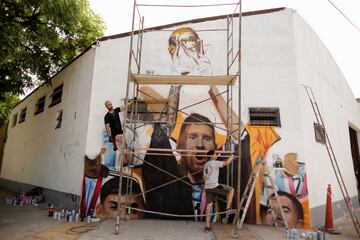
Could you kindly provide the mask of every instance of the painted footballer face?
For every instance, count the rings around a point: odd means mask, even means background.
[[[303,227],[303,223],[302,219],[299,219],[299,217],[295,207],[291,200],[286,196],[279,196],[279,202],[281,203],[284,214],[284,216],[286,219],[289,227],[294,227],[298,228]],[[280,207],[276,199],[271,199],[271,206],[273,206],[276,218],[280,220],[282,220],[281,211],[280,212]],[[274,223],[273,217],[270,209],[266,212],[265,219],[265,224],[269,225],[273,225]]]
[[[188,152],[186,154],[185,160],[188,167],[189,174],[196,172],[201,172],[200,176],[194,175],[194,182],[202,182],[202,171],[204,166],[206,162],[206,155],[205,157],[206,151],[203,150],[215,150],[215,140],[213,137],[213,130],[209,125],[203,124],[197,123],[199,124],[191,124],[187,132],[186,141],[186,150],[201,150],[198,152],[194,151]]]
[[[97,205],[95,212],[97,217],[116,217],[116,213],[118,206],[118,195],[116,194],[109,194],[103,203]],[[138,197],[133,197],[131,198],[129,203],[130,207],[142,209],[144,209],[144,203],[142,199],[142,196]],[[139,219],[143,217],[143,216],[142,212],[134,210],[130,210],[130,218],[133,219]],[[126,208],[121,208],[120,211],[120,218],[125,218],[127,210]],[[129,201],[129,197],[125,196],[121,196],[121,203],[125,203]]]

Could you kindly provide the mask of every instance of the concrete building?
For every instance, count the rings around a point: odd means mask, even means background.
[[[292,194],[299,200],[303,208],[305,227],[323,225],[327,186],[331,183],[333,195],[333,209],[335,218],[346,212],[339,187],[325,147],[321,127],[316,124],[314,113],[303,85],[310,86],[314,93],[345,183],[354,206],[359,207],[359,149],[358,140],[360,128],[360,108],[339,68],[329,52],[316,34],[295,10],[281,8],[245,13],[243,18],[242,41],[242,122],[247,124],[257,120],[271,120],[271,137],[266,136],[266,159],[272,169],[279,190]],[[61,202],[64,206],[79,205],[84,176],[84,156],[95,157],[103,146],[107,147],[107,156],[103,156],[103,164],[114,168],[114,160],[105,160],[115,155],[105,140],[104,126],[104,100],[111,99],[115,106],[121,105],[126,93],[129,44],[129,32],[100,39],[52,78],[52,85],[42,85],[29,95],[12,110],[1,169],[0,185],[22,191],[32,186],[42,186],[49,198]],[[192,28],[201,40],[203,49],[202,62],[197,63],[207,76],[226,75],[226,31],[207,31],[203,29],[225,29],[227,16],[204,18],[148,29],[143,36],[141,73],[151,75],[170,75],[177,71],[174,60],[169,53],[169,38],[172,32],[183,27]],[[196,87],[182,86],[180,108],[208,97],[209,86]],[[218,123],[222,118],[211,101],[188,109],[188,113],[199,113]],[[262,207],[258,205],[255,210],[255,223],[265,223]],[[169,87],[158,86],[153,88],[164,98],[168,97]],[[260,186],[257,190],[256,203],[266,205]],[[238,95],[234,92],[234,110],[237,110]],[[148,135],[141,146],[148,146],[150,139]],[[250,124],[249,133],[251,140],[254,136]],[[255,118],[259,113],[264,118]],[[217,134],[224,135],[220,129]],[[219,87],[220,92],[225,88]]]

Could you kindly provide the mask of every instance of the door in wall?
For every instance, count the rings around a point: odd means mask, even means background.
[[[358,194],[359,202],[360,204],[360,166],[359,147],[358,142],[357,133],[353,128],[349,127],[350,140],[351,146],[351,150],[353,162],[354,170],[357,183]]]

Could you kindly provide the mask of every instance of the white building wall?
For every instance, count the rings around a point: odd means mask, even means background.
[[[309,100],[304,89],[301,84],[309,85],[313,90],[332,146],[350,197],[357,196],[357,191],[350,145],[349,130],[349,125],[359,132],[360,126],[360,109],[348,85],[336,63],[327,49],[319,38],[300,16],[294,12],[293,19],[294,35],[296,46],[296,55],[298,86],[298,91],[300,106],[301,118],[298,120],[301,125],[304,144],[303,156],[308,162],[307,170],[309,183],[310,208],[325,204],[326,198],[326,193],[327,185],[331,183],[333,195],[333,201],[343,200],[325,145],[315,142],[313,124],[316,120]]]
[[[299,162],[305,162],[308,182],[310,208],[325,204],[326,184],[332,184],[335,201],[342,199],[324,146],[315,142],[313,126],[314,115],[302,84],[308,84],[313,88],[325,121],[326,127],[351,197],[357,194],[351,155],[348,129],[349,123],[356,131],[360,129],[360,110],[345,80],[328,51],[315,34],[297,13],[289,9],[272,13],[247,16],[243,18],[242,60],[242,118],[244,123],[249,122],[248,107],[276,107],[280,108],[281,126],[274,128],[282,139],[270,148],[267,157],[270,162],[274,154],[297,153]],[[53,87],[42,86],[13,110],[12,114],[17,113],[24,107],[28,107],[26,121],[12,128],[10,124],[1,175],[2,178],[80,195],[85,153],[91,158],[98,154],[104,143],[102,137],[104,130],[105,100],[110,99],[116,107],[123,104],[126,92],[129,46],[130,37],[121,37],[100,42],[98,46],[92,48],[54,77]],[[147,32],[144,36],[141,73],[162,74],[171,74],[171,58],[168,51],[168,41],[171,31],[181,27],[177,26],[164,31]],[[210,61],[213,75],[222,75],[226,73],[226,31],[202,31],[208,29],[226,29],[226,19],[184,25],[195,29],[204,43],[206,54]],[[196,87],[183,86],[181,93],[180,108],[202,99],[208,98],[208,86]],[[199,112],[218,122],[220,118],[211,102],[193,107],[188,113]],[[64,82],[62,103],[49,108],[51,90]],[[36,101],[46,93],[46,107],[44,112],[33,116]],[[55,129],[56,113],[63,109],[63,121],[61,129]],[[155,89],[167,98],[169,86],[159,86]],[[237,85],[234,86],[234,109],[237,113]]]
[[[84,155],[85,149],[92,75],[95,50],[92,48],[56,75],[53,79],[51,86],[44,85],[40,87],[13,109],[10,118],[16,113],[20,114],[21,109],[27,107],[26,120],[14,127],[9,124],[7,143],[6,141],[3,163],[1,171],[1,178],[17,182],[35,185],[58,191],[80,195],[81,191],[84,165]],[[52,90],[63,84],[62,102],[50,108]],[[34,115],[35,106],[39,98],[46,95],[46,99],[44,112]],[[63,111],[62,123],[61,128],[55,129],[57,113],[61,110]]]
[[[299,105],[300,100],[297,92],[296,71],[297,73],[294,47],[293,30],[291,22],[291,11],[287,9],[283,11],[267,14],[250,16],[244,18],[243,31],[243,89],[242,94],[244,121],[249,123],[248,107],[276,107],[280,108],[281,127],[274,127],[281,138],[281,140],[269,149],[268,158],[272,162],[272,154],[284,154],[290,152],[300,153],[302,148],[301,126],[298,120],[300,118]],[[298,161],[303,161],[300,157]]]
[[[105,130],[104,125],[104,117],[107,111],[104,105],[105,100],[111,100],[115,108],[116,107],[124,104],[124,100],[126,93],[127,72],[128,66],[129,37],[125,37],[112,40],[108,40],[100,43],[97,47],[93,72],[93,77],[91,97],[89,102],[90,106],[89,115],[89,126],[87,130],[86,149],[85,153],[91,158],[95,157],[96,155],[100,153],[100,149],[103,144],[102,134]]]

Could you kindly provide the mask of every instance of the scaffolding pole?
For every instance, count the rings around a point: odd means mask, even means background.
[[[220,76],[206,76],[209,82],[201,82],[202,78],[183,76],[178,76],[179,79],[184,78],[182,83],[180,80],[178,84],[190,84],[196,78],[195,84],[212,85],[226,85],[226,91],[211,97],[216,97],[222,94],[226,93],[226,117],[222,124],[226,124],[226,129],[215,126],[213,126],[226,131],[226,140],[225,149],[221,152],[233,154],[232,139],[237,137],[235,131],[237,131],[238,150],[237,155],[238,162],[237,167],[237,197],[236,222],[239,223],[239,209],[241,178],[241,53],[241,1],[236,3],[224,4],[186,5],[163,5],[139,4],[134,0],[133,5],[132,28],[131,28],[127,83],[125,101],[125,108],[123,128],[123,135],[125,136],[122,143],[123,155],[118,162],[119,179],[118,194],[118,205],[116,213],[115,234],[119,234],[120,230],[120,219],[125,211],[128,219],[132,208],[126,204],[130,202],[128,198],[133,196],[132,190],[133,182],[133,173],[132,169],[134,162],[134,158],[139,158],[134,151],[139,150],[144,150],[146,154],[151,154],[160,156],[175,155],[167,149],[149,148],[143,149],[135,148],[136,137],[136,129],[139,128],[138,123],[140,123],[138,101],[139,85],[144,84],[172,84],[172,83],[161,80],[161,75],[159,76],[160,80],[153,82],[153,76],[149,76],[148,83],[135,81],[138,80],[146,80],[147,76],[141,75],[141,62],[143,45],[144,19],[140,13],[139,7],[214,7],[228,5],[236,5],[235,10],[231,16],[231,35],[229,29],[229,16],[227,27],[227,79]],[[126,155],[130,156],[127,163],[130,170],[131,178],[127,178],[126,187],[127,198],[122,204],[123,180],[123,176],[124,160]],[[238,110],[238,123],[235,123],[233,117],[233,85],[238,78],[238,91],[239,95]],[[239,48],[236,54],[234,54],[234,18],[239,15]],[[188,176],[177,177],[169,172],[156,166],[154,166],[175,179],[145,191],[149,192],[177,181],[181,181]],[[231,169],[227,168],[227,183],[235,188],[234,178],[232,173],[231,181],[229,175],[235,166],[231,165]],[[130,130],[134,133],[131,144],[127,145],[125,141],[127,134]],[[176,108],[170,110],[182,113],[184,109],[209,100],[210,98],[180,109]],[[236,58],[238,58],[238,68],[234,76],[230,76],[230,69],[236,69]],[[187,154],[194,152],[191,150],[175,149],[178,153]],[[172,215],[167,213],[142,210],[142,211],[167,216]],[[139,19],[138,30],[135,31],[135,21],[137,14]],[[194,217],[199,215],[179,215],[173,214],[173,216],[188,217]],[[167,113],[160,112],[159,120],[161,121]],[[134,42],[135,32],[137,35],[137,40],[134,53]],[[133,74],[132,64],[136,64],[136,74]],[[172,80],[178,80],[171,76],[164,76]],[[132,86],[132,97],[129,96],[131,84]],[[232,210],[220,213],[232,213],[236,210]],[[130,103],[132,105],[130,115],[129,108]],[[167,102],[167,109],[172,108]],[[142,159],[143,163],[151,164]],[[154,154],[150,151],[158,151]],[[237,124],[237,129],[233,127]]]
[[[240,201],[241,179],[241,162],[242,164],[241,157],[241,112],[242,114],[241,107],[241,102],[242,104],[241,97],[241,56],[242,30],[242,2],[243,1],[239,0],[239,19],[238,32],[239,30],[238,37],[239,35],[238,44],[238,55],[237,53],[238,59],[238,73],[237,71],[238,77],[238,156],[237,189],[237,195],[236,199],[237,201],[236,220],[235,235],[239,240],[240,238]]]

